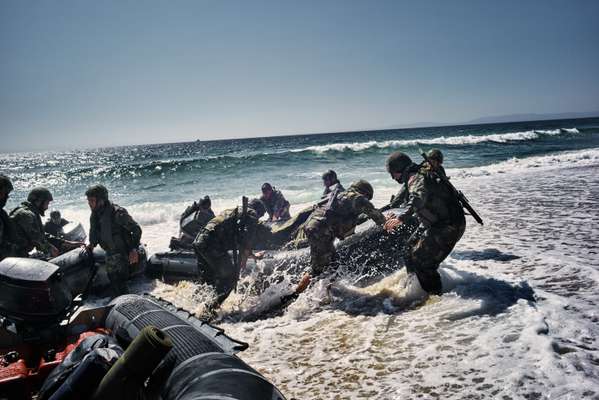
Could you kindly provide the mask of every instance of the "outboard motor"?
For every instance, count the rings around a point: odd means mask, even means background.
[[[72,300],[72,295],[68,287],[63,281],[58,266],[41,260],[9,257],[0,262],[0,315],[14,321],[20,322],[25,321],[29,324],[43,323],[59,320],[69,310]]]
[[[132,295],[124,295],[113,300],[114,305],[106,320],[106,327],[121,340],[131,342],[145,326],[155,326],[171,338],[173,347],[151,376],[148,384],[149,388],[159,388],[163,400],[221,399],[234,400],[252,400],[256,399],[285,400],[276,387],[234,354],[247,348],[247,344],[236,341],[225,335],[223,331],[200,321],[179,315],[164,308],[155,302],[143,297]]]

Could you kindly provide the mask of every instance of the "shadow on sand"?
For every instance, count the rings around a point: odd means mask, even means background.
[[[492,260],[504,262],[512,261],[521,257],[508,253],[504,253],[497,249],[493,248],[488,248],[483,250],[476,250],[454,251],[452,252],[451,257],[458,260],[484,261],[488,260]]]

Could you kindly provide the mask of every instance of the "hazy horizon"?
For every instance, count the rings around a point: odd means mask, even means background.
[[[459,124],[496,115],[561,113],[595,111],[599,106],[599,53],[599,29],[593,18],[599,14],[599,3],[589,1],[528,3],[512,2],[481,4],[467,2],[439,3],[378,2],[373,4],[343,1],[295,3],[267,2],[149,2],[141,4],[110,2],[84,4],[68,1],[26,3],[8,0],[0,5],[0,50],[4,56],[0,74],[3,90],[0,96],[0,133],[4,139],[1,152],[30,151],[275,136],[385,129],[389,126],[423,124]]]

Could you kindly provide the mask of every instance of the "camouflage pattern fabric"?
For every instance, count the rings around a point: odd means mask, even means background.
[[[345,189],[339,181],[336,181],[336,182],[329,186],[325,187],[325,188],[321,197],[321,199],[327,198],[328,197],[330,193],[344,191]]]
[[[275,214],[279,214],[279,218],[284,220],[290,218],[289,208],[290,204],[284,197],[280,191],[273,187],[272,196],[267,200],[263,195],[260,199],[263,203],[270,218],[272,218]]]
[[[432,294],[441,294],[442,290],[440,276],[437,270],[441,262],[448,256],[464,233],[466,224],[463,210],[459,202],[450,189],[425,167],[421,169],[410,177],[408,181],[409,207],[408,211],[400,217],[406,219],[413,215],[417,217],[420,224],[418,231],[408,243],[408,248],[405,258],[407,270],[416,274],[423,289]]]
[[[94,246],[98,244],[109,254],[121,254],[127,256],[130,251],[139,247],[142,234],[142,229],[133,219],[129,214],[126,209],[110,202],[106,200],[106,204],[102,209],[92,212],[90,219],[90,243]]]
[[[16,246],[14,243],[14,231],[12,227],[12,223],[8,215],[4,209],[0,209],[0,261],[7,257],[14,256],[16,253]]]
[[[365,196],[351,189],[339,193],[333,201],[316,209],[310,216],[303,228],[311,249],[311,267],[313,276],[323,272],[326,267],[333,262],[336,257],[334,242],[335,238],[343,239],[353,233],[359,217],[362,213],[374,220],[377,224],[382,225],[385,221],[383,214],[375,208]]]
[[[440,295],[442,291],[441,279],[438,270],[440,264],[451,252],[456,244],[462,236],[465,230],[465,220],[463,224],[435,226],[428,228],[415,237],[410,246],[405,257],[405,261],[407,270],[416,274],[423,289],[429,293]]]
[[[59,237],[64,234],[63,233],[63,227],[69,223],[70,222],[63,218],[61,218],[60,224],[56,224],[51,220],[47,221],[44,225],[44,231],[49,234],[53,236]]]
[[[26,201],[16,208],[10,213],[10,218],[14,231],[14,242],[16,247],[16,251],[15,255],[21,257],[27,257],[30,251],[35,248],[39,251],[48,254],[50,251],[51,245],[44,231],[41,217],[41,213],[35,205]]]
[[[93,211],[90,220],[90,243],[93,247],[98,244],[106,251],[106,266],[107,274],[114,292],[117,296],[118,295],[128,292],[127,282],[129,278],[129,252],[139,247],[142,233],[142,229],[133,219],[124,208],[107,201],[105,205],[101,210]]]
[[[246,229],[240,234],[238,222],[242,215],[242,209],[240,208],[226,210],[211,220],[199,233],[192,245],[198,259],[199,274],[206,283],[214,287],[218,295],[218,304],[222,303],[235,287],[239,276],[239,270],[229,255],[228,251],[237,250],[239,255],[251,251],[257,243],[269,241],[271,236],[270,227],[258,221],[256,215],[252,209],[248,209],[245,218],[242,224]]]
[[[198,259],[198,272],[203,281],[213,287],[217,294],[216,305],[220,305],[236,287],[240,272],[234,265],[233,261],[227,252],[214,251],[207,249],[197,255]]]
[[[106,254],[106,270],[114,295],[117,296],[128,292],[128,287],[127,282],[129,278],[129,270],[130,266],[128,256],[119,253],[113,254]]]

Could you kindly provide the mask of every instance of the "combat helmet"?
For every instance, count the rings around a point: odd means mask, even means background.
[[[324,173],[321,175],[322,180],[331,180],[329,181],[335,182],[338,180],[336,172],[333,170],[329,170]]]
[[[0,174],[0,191],[4,191],[7,193],[11,192],[14,189],[11,181],[6,175],[2,174]]]
[[[248,202],[248,208],[252,209],[255,212],[258,219],[262,217],[265,214],[266,210],[264,205],[262,201],[256,198],[253,199]]]
[[[207,195],[199,201],[199,205],[203,208],[207,208],[206,209],[211,207],[211,200],[209,196]]]
[[[39,187],[32,189],[28,195],[27,200],[29,202],[34,204],[40,202],[53,201],[53,197],[51,193],[47,188],[42,187]]]
[[[91,186],[87,189],[85,193],[86,197],[93,197],[97,199],[108,200],[108,191],[107,189],[104,185],[98,184]]]
[[[353,189],[358,192],[367,197],[369,201],[373,199],[374,190],[371,184],[365,180],[360,180],[356,182],[355,182],[350,186],[350,190]]]
[[[386,168],[389,173],[401,173],[408,167],[412,165],[412,161],[410,157],[404,153],[400,152],[401,151],[396,151],[390,155],[387,159],[386,164]]]
[[[429,159],[437,162],[440,164],[442,164],[444,159],[443,154],[439,149],[430,149],[426,154]]]

